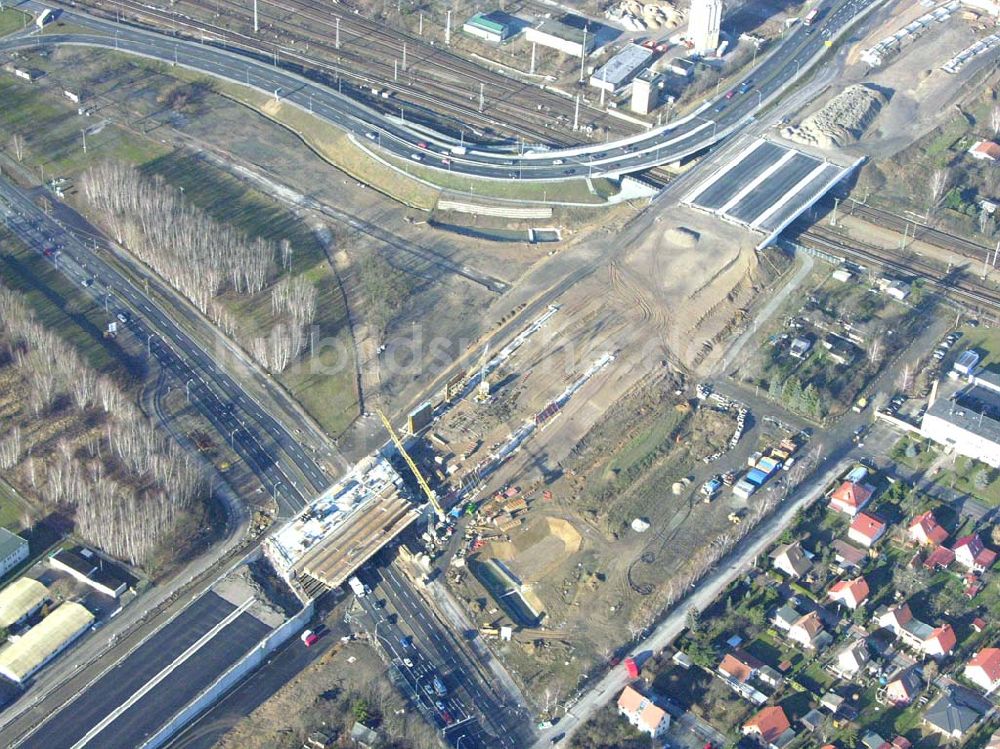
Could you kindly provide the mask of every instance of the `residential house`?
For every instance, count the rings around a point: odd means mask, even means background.
[[[967,151],[974,159],[995,162],[1000,159],[1000,145],[991,141],[977,140]]]
[[[826,717],[817,709],[812,709],[799,719],[800,724],[807,730],[810,732],[815,732],[822,724]]]
[[[784,604],[776,610],[772,617],[771,621],[779,630],[788,631],[802,615],[790,604]]]
[[[946,529],[939,524],[931,511],[926,511],[912,520],[908,528],[908,536],[911,541],[921,545],[938,546],[946,540],[949,534]]]
[[[978,572],[984,572],[992,566],[996,559],[996,552],[985,548],[981,539],[977,534],[971,534],[957,540],[952,548],[955,555],[955,561],[971,571]]]
[[[853,517],[869,503],[874,493],[874,488],[867,484],[863,484],[852,481],[844,481],[838,488],[831,493],[829,505],[830,509],[841,512]]]
[[[889,609],[877,616],[878,626],[889,630],[909,647],[932,657],[939,657],[950,652],[958,642],[952,626],[947,624],[935,628],[914,618],[908,604],[904,603]]]
[[[861,739],[861,746],[865,749],[881,749],[881,747],[887,743],[883,737],[877,733],[869,730]]]
[[[832,542],[831,547],[834,553],[834,558],[837,564],[842,570],[859,569],[864,563],[868,556],[867,551],[859,548],[842,539],[837,539]]]
[[[1000,648],[990,647],[981,650],[967,663],[964,672],[965,677],[989,694],[996,690],[1000,685]]]
[[[933,657],[942,657],[951,653],[957,643],[957,637],[953,629],[950,624],[945,624],[934,629],[929,637],[924,640],[921,649],[926,655]]]
[[[756,676],[762,683],[775,688],[780,687],[784,680],[784,677],[775,669],[767,665],[764,665],[760,667]]]
[[[832,600],[840,603],[852,610],[857,609],[868,598],[870,591],[869,587],[864,577],[860,577],[849,581],[845,580],[839,581],[832,586],[828,592],[828,597]]]
[[[926,569],[934,571],[946,569],[955,561],[955,552],[945,546],[938,546],[930,553],[924,561],[923,565]]]
[[[993,706],[970,690],[951,684],[943,694],[928,707],[923,717],[923,723],[928,729],[949,739],[963,739],[969,734],[984,713]]]
[[[837,671],[845,678],[850,678],[857,674],[870,660],[870,655],[866,640],[859,639],[852,642],[838,653],[837,658]]]
[[[670,718],[666,711],[656,705],[646,697],[630,686],[626,686],[618,700],[619,713],[627,717],[630,723],[642,732],[649,734],[652,738],[656,738],[666,732],[670,723]]]
[[[817,612],[813,611],[799,618],[788,631],[788,639],[798,643],[808,649],[817,649],[829,636],[825,631],[821,620]]]
[[[1000,749],[1000,731],[996,731],[991,737],[984,749]]]
[[[909,705],[920,691],[923,685],[916,668],[912,667],[903,671],[890,680],[885,689],[885,702],[896,707]]]
[[[379,741],[379,734],[374,730],[361,722],[357,721],[351,726],[350,737],[355,746],[362,747],[362,749],[372,749]]]
[[[860,512],[855,517],[848,530],[848,538],[862,546],[869,548],[885,535],[887,524],[875,516],[865,512]]]
[[[792,729],[787,717],[782,708],[777,706],[771,706],[763,709],[744,724],[742,730],[744,735],[754,737],[761,744],[769,749],[781,749],[795,738],[795,733]]]
[[[759,670],[764,666],[762,662],[747,652],[738,649],[726,654],[717,669],[720,674],[741,684],[758,675]]]
[[[796,541],[791,544],[781,545],[771,553],[772,565],[792,578],[800,578],[807,572],[811,564],[808,558],[802,549],[800,542]]]
[[[845,701],[844,697],[836,693],[831,691],[822,696],[820,700],[820,707],[827,709],[831,714],[835,715],[839,712]]]

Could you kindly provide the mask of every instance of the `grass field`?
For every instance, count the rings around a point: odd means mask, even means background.
[[[20,11],[10,8],[6,8],[0,11],[0,37],[5,36],[15,31],[22,29],[30,19],[28,15]]]
[[[294,364],[277,377],[324,428],[332,434],[340,434],[357,415],[357,401],[346,308],[340,289],[321,242],[305,222],[269,198],[253,190],[229,175],[190,156],[173,153],[147,163],[143,168],[146,173],[163,177],[168,183],[183,189],[185,197],[220,222],[234,227],[250,237],[261,237],[272,242],[288,239],[294,248],[291,275],[305,275],[318,290],[317,313],[313,334],[316,356]],[[253,297],[229,295],[220,299],[233,315],[242,333],[241,340],[268,333],[273,324],[269,290]]]
[[[22,525],[21,521],[25,514],[25,508],[12,487],[5,481],[0,478],[0,526],[13,532],[17,532],[21,529]]]
[[[166,146],[97,120],[79,116],[71,102],[42,94],[31,84],[4,77],[0,79],[0,144],[12,155],[16,157],[11,141],[16,135],[24,139],[23,164],[48,179],[55,177],[74,177],[93,164],[116,159],[136,164],[142,164],[167,152]],[[88,129],[86,154],[82,149],[84,127]]]

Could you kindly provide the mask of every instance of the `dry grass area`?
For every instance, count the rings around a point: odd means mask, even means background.
[[[317,661],[300,672],[270,698],[237,723],[216,745],[218,749],[299,749],[312,731],[321,730],[340,737],[348,743],[335,743],[334,746],[350,746],[349,733],[362,705],[368,715],[367,725],[377,728],[384,745],[404,749],[435,749],[439,746],[436,732],[415,712],[410,711],[387,677],[385,667],[376,654],[364,643],[355,641],[343,645],[339,643]],[[301,647],[297,642],[291,647]]]

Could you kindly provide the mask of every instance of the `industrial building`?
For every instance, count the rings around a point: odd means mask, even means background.
[[[714,55],[720,43],[721,20],[723,7],[722,0],[692,0],[689,15],[689,35],[693,44],[693,52],[702,55]]]
[[[630,105],[631,110],[635,113],[645,115],[653,111],[658,104],[658,88],[656,84],[656,76],[651,71],[647,70],[639,74],[632,82]]]
[[[64,602],[40,622],[0,651],[0,674],[14,682],[21,685],[86,631],[94,621],[94,616],[82,605],[72,602]]]
[[[115,598],[119,597],[128,587],[128,583],[116,574],[117,567],[101,558],[98,554],[84,547],[78,547],[73,549],[63,549],[52,555],[49,560],[51,566],[70,575],[76,579],[103,594]]]
[[[486,13],[478,13],[467,20],[463,26],[463,31],[471,35],[493,43],[503,42],[512,36],[513,28],[510,17],[500,11],[493,11]]]
[[[975,376],[972,384],[960,389],[950,397],[937,397],[938,383],[934,387],[931,403],[921,422],[921,435],[960,454],[983,462],[994,467],[1000,467],[1000,388],[990,381],[997,378]]]
[[[40,609],[48,597],[48,591],[45,585],[38,581],[27,577],[21,577],[0,591],[0,628],[7,630],[17,626]]]
[[[616,93],[635,77],[649,62],[653,53],[651,49],[635,44],[626,45],[600,68],[594,72],[590,79],[590,85],[611,93]]]
[[[29,554],[29,545],[27,540],[3,528],[0,528],[0,577],[6,574],[27,559]]]
[[[525,37],[528,42],[555,49],[565,54],[576,57],[583,57],[594,49],[596,41],[596,35],[588,32],[587,28],[579,29],[555,20],[545,20],[536,26],[525,30]]]

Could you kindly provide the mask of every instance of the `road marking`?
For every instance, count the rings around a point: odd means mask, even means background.
[[[127,700],[88,731],[71,749],[81,749],[156,686],[212,639],[218,633],[249,608],[255,599],[251,596],[239,606],[194,643],[171,663],[163,669]]]

